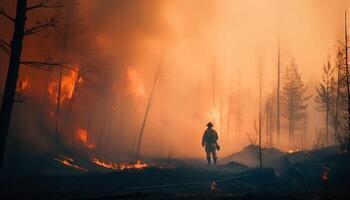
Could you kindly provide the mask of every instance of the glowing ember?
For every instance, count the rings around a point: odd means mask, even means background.
[[[75,164],[73,164],[74,160],[72,158],[62,155],[60,155],[59,158],[54,158],[54,160],[55,160],[63,164],[63,165],[71,167],[85,172],[89,171]]]
[[[30,87],[29,80],[28,76],[26,76],[26,78],[19,81],[18,85],[16,89],[16,91],[22,91],[26,90]]]
[[[117,164],[109,162],[103,161],[95,157],[92,157],[91,161],[94,163],[103,167],[116,170],[117,168],[116,166]]]
[[[90,149],[92,149],[96,147],[94,144],[92,144],[88,143],[88,134],[87,130],[82,129],[78,129],[77,134],[78,141],[79,139],[83,144],[85,146]]]
[[[322,179],[324,182],[328,182],[329,178],[329,174],[330,170],[328,167],[321,167],[323,168]]]
[[[73,67],[76,71],[69,70],[68,73],[64,73],[62,77],[61,90],[61,97],[60,101],[62,105],[65,100],[71,99],[73,95],[74,89],[75,88],[78,76],[78,67]],[[53,81],[49,83],[48,88],[48,92],[51,98],[56,102],[57,102],[58,88],[58,81]],[[78,83],[79,83],[83,80],[79,78]]]
[[[129,83],[129,87],[128,90],[132,96],[133,95],[135,98],[140,97],[145,97],[145,90],[140,77],[138,75],[136,71],[129,66],[127,70],[127,75]]]
[[[299,149],[293,150],[289,149],[291,150],[288,150],[288,153],[290,154],[301,151]]]
[[[78,137],[82,142],[86,143],[87,141],[88,134],[86,130],[82,129],[78,129]]]
[[[111,169],[116,170],[136,169],[143,170],[141,169],[148,168],[149,166],[149,165],[145,163],[143,163],[139,160],[136,161],[136,163],[116,163],[104,161],[95,157],[92,157],[91,160],[94,163],[100,166]]]

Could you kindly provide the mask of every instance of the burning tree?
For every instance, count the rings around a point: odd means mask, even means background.
[[[50,19],[43,22],[38,21],[33,25],[29,27],[26,26],[27,16],[28,13],[38,9],[47,8],[55,8],[62,7],[58,4],[50,4],[50,0],[40,0],[35,4],[27,6],[27,0],[18,0],[16,8],[16,17],[13,17],[8,14],[2,9],[0,9],[0,14],[14,24],[14,28],[12,38],[10,43],[5,42],[5,40],[1,39],[2,46],[5,47],[6,51],[9,52],[9,64],[3,99],[0,114],[0,167],[2,167],[4,157],[4,153],[12,111],[16,90],[17,80],[21,62],[21,58],[23,45],[23,41],[24,37],[36,34],[50,27],[54,27],[57,22],[55,17],[50,18]]]
[[[281,98],[283,105],[282,115],[285,119],[288,130],[289,145],[294,145],[294,137],[297,131],[305,130],[307,120],[308,116],[307,109],[308,105],[307,104],[307,100],[312,96],[306,96],[307,87],[302,80],[299,72],[295,63],[294,59],[292,59],[290,64],[286,68],[283,78],[283,83],[281,94]]]

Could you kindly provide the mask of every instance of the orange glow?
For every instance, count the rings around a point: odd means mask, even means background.
[[[127,71],[127,75],[129,83],[129,88],[128,88],[131,95],[135,97],[135,98],[140,97],[145,97],[145,90],[143,85],[141,79],[136,71],[129,66]]]
[[[20,80],[17,87],[16,91],[24,91],[28,89],[29,89],[30,85],[28,76],[26,76],[25,79]]]
[[[63,155],[60,155],[59,158],[54,158],[54,160],[55,160],[63,164],[63,165],[71,167],[82,171],[86,172],[89,171],[75,164],[73,164],[74,160],[74,159],[71,158]]]
[[[299,149],[293,150],[289,149],[291,150],[288,150],[288,153],[290,154],[301,151]]]
[[[61,97],[60,102],[62,105],[64,101],[72,98],[73,94],[76,84],[78,76],[78,67],[75,66],[73,67],[74,71],[69,69],[68,73],[63,73],[61,85]],[[58,92],[57,87],[58,89],[58,81],[53,81],[49,83],[48,88],[48,92],[50,96],[53,100],[55,102],[57,102],[57,98]],[[78,83],[81,83],[82,79],[80,79],[79,78]]]
[[[141,170],[149,167],[149,165],[145,163],[143,163],[139,160],[136,161],[136,163],[116,163],[104,161],[96,157],[92,157],[91,160],[94,163],[100,166],[111,169],[116,170],[117,170],[136,169]]]
[[[85,143],[87,142],[87,140],[88,134],[86,130],[82,129],[78,129],[78,136],[79,140],[80,140]]]
[[[92,149],[96,147],[94,144],[92,144],[88,143],[88,134],[87,130],[81,129],[81,128],[77,130],[77,136],[78,140],[80,140],[83,144],[86,147],[90,149]]]

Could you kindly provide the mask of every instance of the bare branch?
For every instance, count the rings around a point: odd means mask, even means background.
[[[27,65],[33,67],[41,68],[48,67],[61,67],[61,68],[76,72],[78,72],[78,70],[76,69],[61,63],[50,62],[34,61],[21,61],[20,64]]]
[[[9,55],[10,51],[10,45],[4,40],[0,38],[0,47],[3,51],[5,54]]]
[[[34,5],[30,6],[26,8],[26,11],[30,11],[38,8],[60,8],[64,7],[60,4],[53,5],[49,5],[50,0],[41,0],[41,1]]]
[[[28,35],[35,34],[42,31],[48,29],[46,28],[55,27],[58,22],[55,17],[54,17],[49,20],[43,23],[39,21],[36,24],[36,25],[26,29],[24,34],[25,36]]]
[[[0,14],[13,22],[15,21],[15,18],[14,18],[9,15],[1,8],[0,10]]]

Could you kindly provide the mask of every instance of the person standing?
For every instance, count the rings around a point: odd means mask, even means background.
[[[211,157],[213,158],[214,164],[215,165],[217,161],[217,157],[216,150],[219,150],[220,146],[218,144],[218,133],[213,128],[214,126],[212,122],[210,122],[207,124],[207,128],[204,132],[202,139],[202,147],[205,147],[206,156],[207,156],[208,165],[212,164],[211,163]]]

